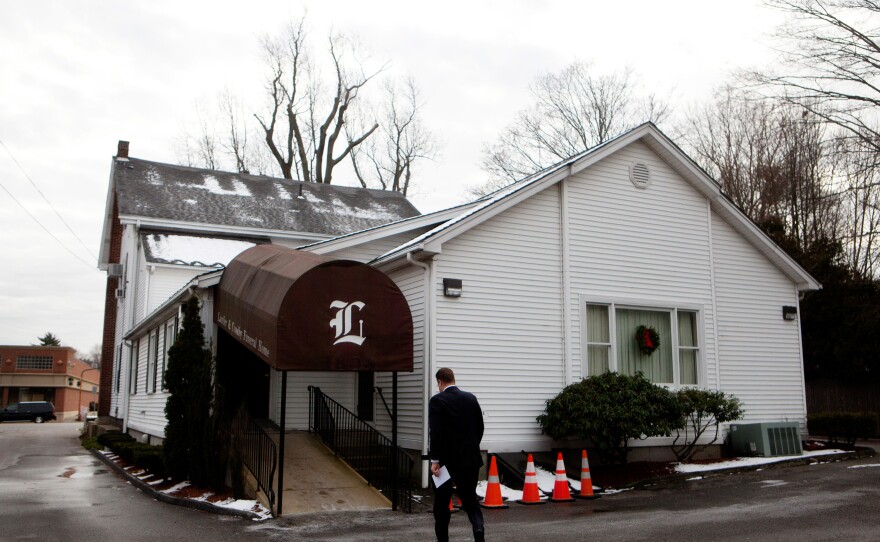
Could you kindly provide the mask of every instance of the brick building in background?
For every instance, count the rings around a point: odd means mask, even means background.
[[[89,404],[98,401],[100,370],[76,358],[76,351],[69,347],[0,345],[0,406],[4,407],[13,403],[28,401],[49,401],[55,405],[57,420],[62,421],[74,421],[80,417],[82,408],[89,410]]]

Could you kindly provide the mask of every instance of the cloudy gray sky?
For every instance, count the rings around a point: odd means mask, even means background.
[[[528,103],[528,85],[536,76],[560,69],[576,59],[592,61],[600,71],[631,67],[645,86],[669,97],[677,110],[711,98],[713,88],[724,82],[733,69],[771,63],[770,32],[781,19],[759,2],[690,0],[609,2],[493,1],[402,2],[350,0],[298,2],[266,0],[234,1],[0,1],[0,211],[0,344],[31,344],[49,330],[65,344],[86,352],[101,341],[105,278],[96,266],[110,167],[118,139],[130,140],[132,157],[175,163],[175,145],[183,126],[193,121],[196,103],[211,101],[224,86],[245,97],[258,93],[263,67],[259,53],[259,37],[276,31],[307,8],[313,35],[320,36],[332,28],[356,34],[376,62],[390,61],[389,74],[412,74],[422,89],[425,122],[442,143],[439,159],[421,166],[413,201],[424,212],[462,202],[465,189],[485,179],[479,165],[482,150]]]

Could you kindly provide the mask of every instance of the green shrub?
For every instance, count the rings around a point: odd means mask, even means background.
[[[183,325],[174,343],[168,351],[167,366],[164,383],[169,393],[165,408],[167,420],[164,443],[165,465],[170,475],[176,479],[187,479],[197,485],[221,485],[218,475],[222,470],[217,467],[218,460],[216,438],[211,414],[212,400],[212,358],[210,350],[206,348],[198,299],[194,296],[185,303],[183,311]]]
[[[139,444],[133,440],[129,441],[120,441],[112,442],[109,446],[110,450],[126,462],[133,465],[134,451],[135,447]]]
[[[671,447],[678,460],[682,462],[688,462],[698,452],[717,441],[719,434],[719,424],[741,419],[744,413],[739,400],[732,396],[726,396],[724,392],[691,388],[683,388],[674,393],[682,411],[684,423],[683,427],[676,429],[676,436]],[[709,427],[714,425],[715,429],[714,438],[709,442],[703,445],[697,446],[697,442]]]
[[[83,437],[80,439],[83,447],[87,450],[100,449],[103,447],[98,441],[95,437]]]
[[[133,442],[135,439],[126,433],[110,432],[112,433],[104,433],[97,436],[97,442],[102,446],[110,448],[113,442]]]
[[[640,373],[630,376],[607,372],[602,375],[588,378],[568,386],[554,398],[547,401],[545,413],[536,418],[543,432],[555,439],[574,438],[589,439],[598,451],[600,459],[606,463],[625,463],[629,449],[628,440],[659,436],[669,436],[684,423],[680,407],[673,394],[663,387],[652,384]]]
[[[878,437],[878,416],[874,413],[859,413],[839,412],[837,413],[819,413],[807,415],[808,427],[810,434],[815,435],[826,436],[830,443],[844,442],[849,445],[853,445],[857,439]]]
[[[133,448],[133,463],[137,466],[142,468],[154,475],[160,477],[165,477],[166,471],[163,456],[163,448],[160,446],[154,446],[146,444],[139,444]]]

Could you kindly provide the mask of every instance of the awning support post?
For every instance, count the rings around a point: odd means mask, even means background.
[[[278,471],[279,475],[278,482],[277,512],[276,517],[282,516],[283,495],[284,487],[283,481],[284,477],[285,438],[286,416],[287,388],[287,382],[288,370],[282,371],[281,394],[280,429],[279,450],[279,466]]]
[[[392,510],[397,512],[398,506],[399,473],[398,440],[398,372],[393,370],[392,377],[392,408],[393,412],[392,419],[392,470],[393,474],[392,481]]]

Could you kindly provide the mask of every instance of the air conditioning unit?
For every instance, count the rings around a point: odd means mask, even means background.
[[[123,299],[125,296],[125,288],[117,288],[115,291],[115,295],[116,299]]]
[[[763,423],[735,424],[730,425],[730,444],[731,450],[734,454],[744,456],[762,456],[766,457],[792,455],[802,455],[803,451],[799,426],[796,422],[767,422]]]
[[[124,268],[123,264],[116,263],[108,265],[108,276],[112,278],[117,277],[122,277],[124,273]]]

